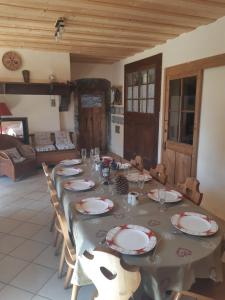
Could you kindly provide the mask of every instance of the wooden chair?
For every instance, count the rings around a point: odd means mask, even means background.
[[[174,297],[173,300],[187,300],[185,299],[190,300],[215,300],[212,298],[206,297],[192,292],[186,291],[180,291],[182,292],[177,292]]]
[[[202,200],[203,194],[204,193],[200,193],[199,188],[200,183],[196,178],[192,177],[188,177],[184,183],[183,184],[179,184],[177,185],[180,191],[189,199],[194,203],[197,205],[200,205]]]
[[[167,180],[166,168],[165,165],[161,164],[157,164],[155,168],[151,168],[149,172],[152,177],[164,185],[166,184]]]
[[[44,162],[42,162],[42,168],[47,179],[50,177],[50,172],[46,163]]]
[[[143,171],[144,168],[143,161],[142,157],[138,155],[136,155],[133,160],[132,158],[130,161],[131,165],[138,169],[138,170]]]
[[[90,279],[91,279],[97,290],[97,295],[95,295],[93,299],[98,300],[128,300],[138,288],[140,284],[141,280],[141,276],[138,268],[136,267],[126,266],[124,262],[121,259],[118,253],[110,252],[104,250],[95,250],[91,253],[85,252],[81,259],[82,261],[82,266]],[[77,286],[73,285],[72,296],[71,300],[76,300],[77,294]]]
[[[59,277],[62,277],[62,272],[65,261],[68,267],[66,277],[64,283],[64,287],[65,289],[69,287],[76,259],[76,253],[73,245],[70,238],[66,219],[64,213],[60,207],[56,205],[55,209],[56,209],[57,218],[59,222],[60,227],[62,231],[63,237],[63,243],[61,253],[59,268],[59,272],[58,273]],[[57,196],[53,196],[54,202],[58,201],[57,200]]]

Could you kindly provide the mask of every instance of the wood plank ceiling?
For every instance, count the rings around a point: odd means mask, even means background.
[[[181,34],[192,30],[201,25],[208,24],[225,15],[225,0],[73,0],[0,0],[0,47],[17,47],[44,50],[66,52],[71,53],[72,61],[104,63],[111,63],[162,43]],[[58,17],[63,17],[65,20],[65,31],[61,40],[55,42],[54,35],[55,29],[54,25]]]

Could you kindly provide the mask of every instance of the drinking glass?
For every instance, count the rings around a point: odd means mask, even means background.
[[[160,212],[163,212],[165,209],[165,205],[164,207],[166,200],[166,193],[165,189],[159,189],[158,192],[158,196],[159,208]]]
[[[144,179],[144,175],[139,175],[138,178],[138,186],[141,191],[141,195],[143,195],[143,191],[145,180]]]
[[[92,149],[90,151],[90,159],[93,160],[94,160],[95,151],[96,150]]]
[[[95,156],[99,156],[100,154],[100,149],[97,147],[95,147],[94,152],[95,152]]]
[[[83,149],[82,147],[81,152],[82,161],[85,162],[87,155],[87,151],[84,147]]]

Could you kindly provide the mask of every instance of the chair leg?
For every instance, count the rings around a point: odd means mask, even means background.
[[[79,286],[75,285],[73,285],[72,288],[71,300],[77,300],[77,298]]]
[[[56,213],[54,211],[52,219],[50,226],[50,232],[53,232],[53,230],[55,222],[56,217]]]
[[[56,247],[59,236],[59,233],[56,229],[55,233],[55,237],[53,242],[53,246]]]
[[[64,240],[63,243],[62,247],[60,260],[58,273],[58,277],[61,278],[62,278],[63,266],[64,266],[65,258],[65,249],[66,245]]]
[[[67,289],[70,285],[70,283],[72,275],[73,270],[69,265],[68,268],[64,283],[64,289]]]
[[[56,257],[58,255],[60,251],[60,247],[63,241],[63,235],[61,234],[59,234],[56,245],[55,254]]]

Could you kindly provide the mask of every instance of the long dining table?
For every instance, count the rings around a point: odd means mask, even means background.
[[[183,196],[182,200],[176,203],[166,204],[166,210],[160,211],[158,203],[146,195],[153,189],[159,189],[164,187],[160,183],[153,179],[145,183],[142,195],[136,205],[132,206],[127,203],[127,195],[121,195],[116,192],[112,184],[106,185],[102,184],[100,179],[99,172],[92,168],[89,160],[76,167],[82,168],[82,173],[72,177],[60,176],[56,173],[63,165],[57,165],[52,172],[52,176],[57,190],[58,196],[62,204],[68,224],[69,231],[75,242],[77,256],[73,276],[73,282],[80,286],[90,284],[89,276],[83,271],[81,257],[85,250],[90,251],[100,247],[108,247],[105,240],[107,232],[114,227],[126,224],[133,224],[143,226],[150,229],[155,233],[157,240],[155,248],[147,253],[136,255],[128,255],[122,254],[123,260],[129,265],[139,266],[142,278],[142,285],[145,291],[152,299],[157,300],[167,299],[167,291],[173,291],[188,290],[197,278],[210,278],[215,281],[219,282],[223,280],[221,256],[221,249],[223,234],[220,225],[220,220],[204,209],[194,204]],[[171,222],[171,218],[174,214],[183,212],[195,212],[207,215],[218,223],[219,229],[214,235],[201,237],[186,234],[174,228]],[[96,197],[105,197],[112,200],[114,204],[112,211],[101,215],[88,215],[80,213],[75,209],[75,204],[85,198]],[[95,186],[91,190],[75,192],[65,189],[64,185],[68,180],[81,179],[90,179],[95,182]],[[137,184],[133,183],[129,185],[129,191],[138,191]],[[135,168],[131,168],[128,173],[138,172]],[[121,170],[119,172],[123,173],[125,171]],[[116,172],[112,175],[116,177]]]

